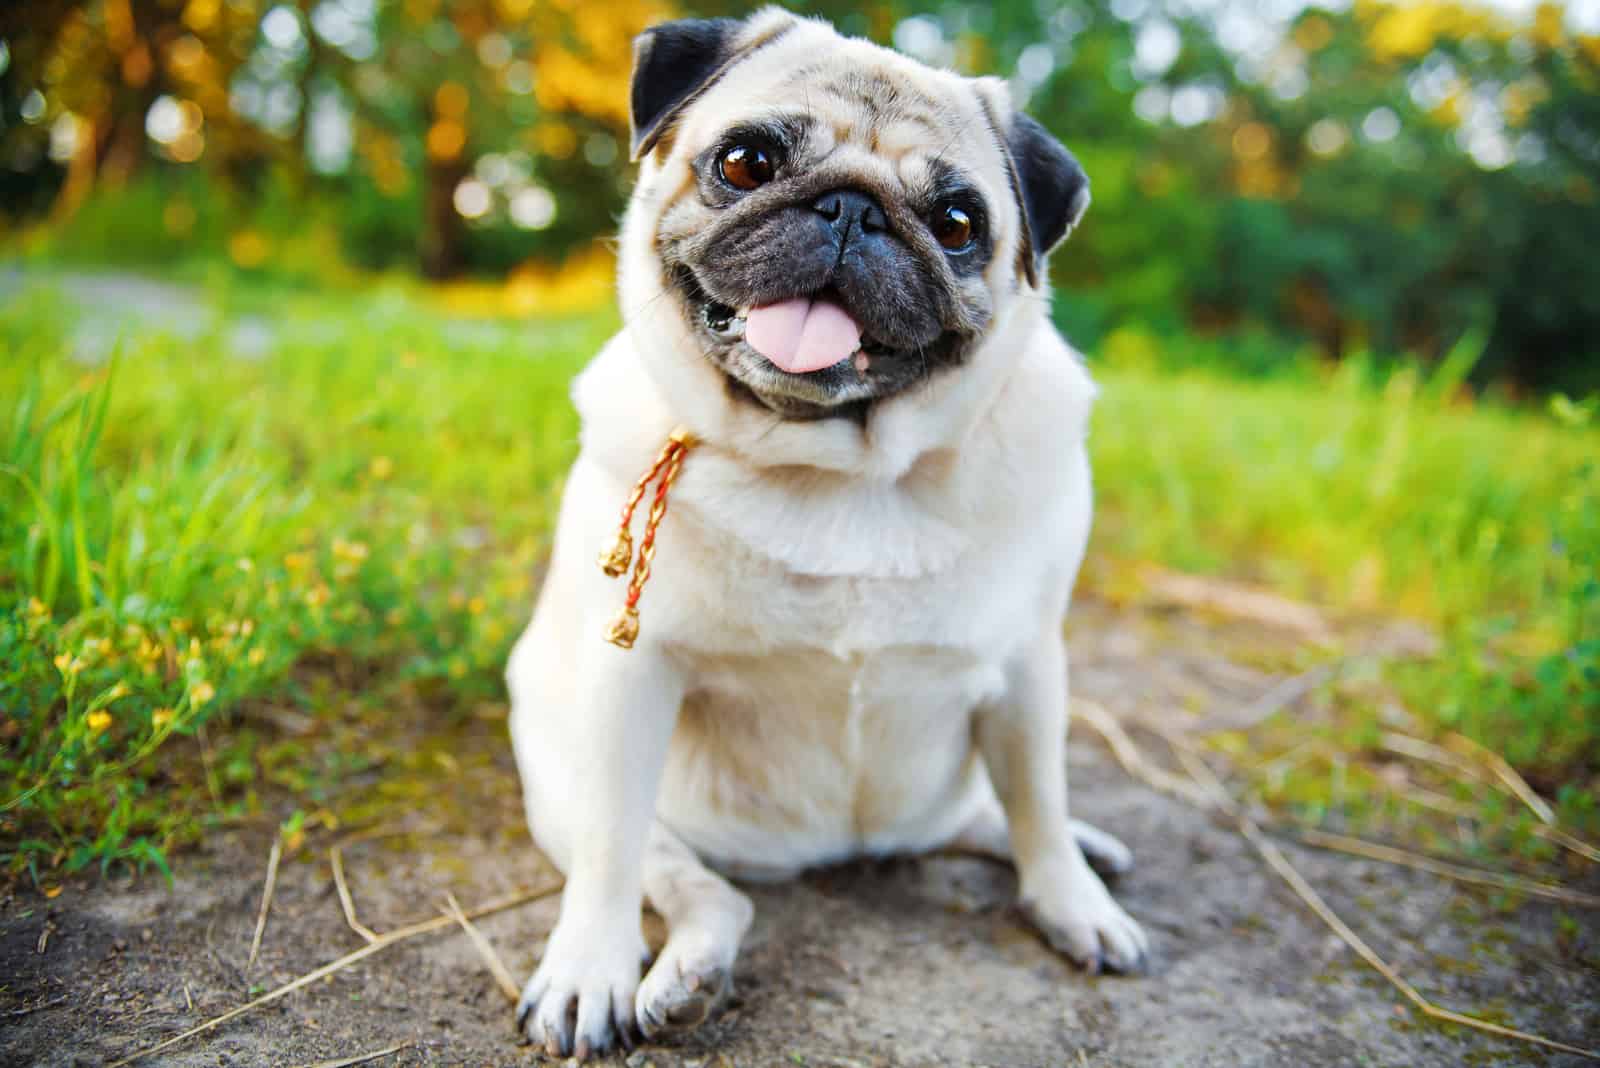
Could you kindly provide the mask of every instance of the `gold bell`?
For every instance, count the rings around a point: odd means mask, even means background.
[[[622,649],[632,649],[639,632],[639,613],[635,607],[625,606],[613,619],[607,629],[605,636],[606,640]]]
[[[631,536],[627,528],[622,528],[618,532],[609,550],[601,553],[598,558],[599,565],[606,575],[613,578],[619,577],[627,572],[633,558],[633,546]]]

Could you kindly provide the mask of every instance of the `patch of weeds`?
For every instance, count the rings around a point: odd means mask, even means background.
[[[1386,370],[1361,359],[1263,381],[1230,379],[1182,357],[1180,341],[1162,371],[1118,364],[1098,374],[1103,388],[1090,442],[1100,506],[1090,558],[1142,561],[1254,583],[1320,604],[1342,629],[1358,635],[1369,621],[1404,617],[1422,623],[1438,637],[1435,653],[1367,662],[1358,673],[1347,661],[1305,713],[1287,714],[1245,736],[1212,740],[1243,767],[1254,795],[1311,822],[1451,835],[1458,815],[1475,815],[1484,830],[1478,839],[1454,842],[1450,852],[1510,851],[1530,861],[1554,855],[1516,805],[1424,767],[1402,766],[1379,742],[1386,731],[1400,730],[1436,742],[1456,731],[1503,755],[1555,804],[1560,825],[1593,836],[1600,829],[1600,498],[1600,437],[1593,406],[1556,397],[1546,413],[1472,398],[1404,363]]]
[[[296,751],[263,749],[259,718],[279,707],[321,725],[355,693],[403,683],[425,691],[439,711],[465,710],[497,694],[508,645],[531,602],[530,583],[576,437],[566,382],[608,329],[605,319],[550,323],[549,329],[460,322],[427,314],[388,294],[366,302],[289,301],[279,308],[270,347],[245,359],[226,354],[226,322],[199,343],[139,327],[123,338],[112,362],[94,369],[76,365],[45,301],[20,298],[0,311],[0,490],[0,854],[12,872],[121,866],[166,870],[169,850],[249,811],[257,784],[276,781],[316,796],[318,785],[364,767],[359,747],[332,767],[294,768]],[[306,688],[306,679],[339,679],[334,690]]]

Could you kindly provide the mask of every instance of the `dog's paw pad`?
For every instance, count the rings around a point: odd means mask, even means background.
[[[1072,961],[1089,974],[1112,972],[1124,974],[1147,974],[1150,966],[1148,939],[1141,927],[1107,896],[1093,907],[1043,909],[1035,901],[1025,900],[1019,903],[1019,910],[1028,923],[1036,929],[1055,950]]]
[[[647,975],[638,993],[636,1012],[639,1029],[648,1038],[655,1038],[668,1033],[692,1030],[706,1021],[727,999],[731,991],[731,978],[726,968],[714,965],[680,971],[668,961],[662,961]],[[672,970],[661,972],[663,963]]]

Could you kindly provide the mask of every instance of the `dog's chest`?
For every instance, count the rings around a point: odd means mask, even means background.
[[[964,733],[967,714],[979,702],[998,696],[1004,685],[1002,634],[1002,607],[991,602],[1006,593],[966,577],[926,576],[915,579],[871,579],[785,575],[741,576],[737,572],[723,575],[713,616],[710,603],[691,640],[675,646],[696,692],[708,707],[758,716],[765,736],[783,732],[799,743],[824,746],[841,765],[875,765],[891,754],[945,744],[946,729]]]
[[[664,525],[646,611],[688,684],[663,783],[661,815],[705,856],[774,867],[813,864],[860,853],[920,848],[955,833],[978,780],[972,726],[976,709],[1005,695],[1009,666],[1058,607],[1065,573],[1073,564],[1050,544],[1055,530],[1036,513],[1003,506],[957,509],[946,499],[843,485],[831,494],[804,482],[775,493],[760,484],[717,494],[685,474],[683,507]]]
[[[966,545],[940,551],[948,557],[926,567],[906,545],[932,538],[912,526],[841,537],[819,525],[806,534],[818,544],[834,546],[799,566],[685,515],[671,532],[663,530],[651,600],[661,605],[673,646],[692,658],[725,655],[806,657],[844,696],[851,686],[877,686],[897,674],[892,667],[911,657],[944,676],[960,677],[980,661],[1003,660],[1015,649],[1021,621],[1034,614],[1044,568],[1018,567],[1018,557],[1031,558],[1025,538],[977,532]],[[825,569],[836,564],[847,571],[830,575]]]
[[[777,867],[821,863],[862,852],[890,852],[933,836],[927,828],[944,823],[969,788],[973,762],[971,710],[1001,685],[1000,671],[966,654],[930,647],[894,647],[837,655],[825,650],[796,647],[770,650],[762,655],[703,655],[693,658],[694,685],[681,709],[663,792],[663,815],[708,856]]]
[[[931,576],[905,580],[809,577],[729,566],[716,582],[717,597],[701,606],[691,640],[673,645],[691,680],[669,763],[662,805],[670,822],[708,855],[776,865],[817,863],[863,851],[889,851],[920,840],[951,811],[970,783],[973,709],[1003,690],[1002,658],[984,637],[987,597],[974,598],[970,581]]]

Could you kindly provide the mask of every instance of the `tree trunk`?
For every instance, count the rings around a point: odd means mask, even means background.
[[[455,188],[468,172],[466,166],[461,160],[443,161],[429,159],[426,164],[424,174],[424,216],[420,247],[420,267],[424,277],[437,280],[453,276],[461,270],[464,223],[454,204]]]
[[[66,178],[51,208],[51,223],[59,226],[71,218],[92,190],[98,169],[102,137],[101,130],[106,124],[105,120],[82,119],[78,128],[78,141],[68,166]]]
[[[106,150],[100,157],[100,177],[103,184],[115,188],[125,185],[141,167],[145,158],[145,137],[144,118],[148,103],[140,99],[143,106],[119,115],[114,122]]]

